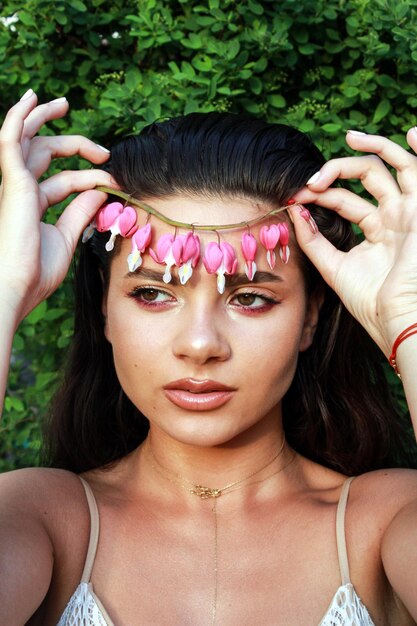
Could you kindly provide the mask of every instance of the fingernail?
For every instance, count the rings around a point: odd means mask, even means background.
[[[307,208],[303,207],[300,207],[300,215],[308,224],[310,228],[310,230],[313,234],[317,234],[318,232],[318,228],[315,221],[312,216],[310,212]]]
[[[306,183],[306,185],[310,185],[316,183],[320,177],[320,170],[310,177],[310,178]]]
[[[109,151],[108,149],[104,147],[99,144],[97,144],[95,145],[103,151],[107,153],[110,153],[110,149]]]
[[[354,130],[348,130],[347,133],[349,133],[353,135],[360,136],[364,136],[367,134],[365,133],[360,131]]]
[[[34,93],[32,89],[30,89],[21,97],[20,101],[26,100],[27,99],[31,97]]]
[[[57,98],[50,101],[49,104],[62,103],[67,101],[67,98],[65,97],[59,97],[61,98]]]

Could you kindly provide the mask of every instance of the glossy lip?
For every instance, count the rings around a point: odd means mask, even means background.
[[[235,389],[231,387],[210,379],[199,380],[192,378],[184,378],[174,381],[173,381],[164,386],[164,389],[173,390],[181,390],[193,393],[202,393],[220,391],[234,391]]]
[[[194,411],[209,411],[221,407],[231,399],[236,390],[231,387],[210,379],[198,380],[190,378],[186,378],[171,382],[164,386],[164,390],[167,397],[172,403],[181,408]]]

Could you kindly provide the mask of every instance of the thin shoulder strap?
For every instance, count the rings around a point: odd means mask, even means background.
[[[99,536],[99,515],[96,501],[92,491],[88,483],[84,479],[79,476],[79,478],[84,488],[86,494],[90,515],[90,533],[89,542],[85,564],[81,579],[81,582],[89,582],[96,554]]]
[[[342,487],[338,504],[336,518],[336,535],[339,564],[342,582],[342,586],[350,582],[349,566],[346,545],[345,526],[345,512],[351,483],[354,477],[347,478]]]

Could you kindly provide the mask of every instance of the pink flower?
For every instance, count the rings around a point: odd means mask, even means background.
[[[170,282],[172,277],[170,270],[172,266],[176,264],[176,261],[173,250],[175,240],[173,235],[169,234],[164,234],[159,239],[157,243],[156,252],[150,248],[149,252],[154,261],[160,264],[165,264],[166,266],[165,272],[162,280],[166,283]],[[177,242],[175,249],[175,255],[179,261],[178,250],[179,246]]]
[[[288,245],[289,241],[289,230],[288,225],[284,223],[279,223],[280,237],[280,256],[283,263],[286,264],[288,263],[290,255],[290,250]]]
[[[300,216],[309,224],[311,232],[314,234],[318,234],[318,228],[316,223],[310,212],[307,208],[303,208],[300,212]]]
[[[130,272],[134,272],[137,268],[141,266],[142,262],[141,254],[143,254],[150,243],[151,239],[151,227],[149,223],[141,228],[133,235],[132,240],[132,250],[127,259],[129,270]]]
[[[113,202],[101,208],[98,212],[96,218],[96,227],[99,232],[111,231],[111,236],[105,247],[107,251],[113,250],[116,236],[119,234],[124,237],[130,237],[137,231],[136,222],[136,212],[131,206],[124,206],[118,202]]]
[[[181,242],[182,246],[180,260],[180,266],[178,272],[181,284],[185,285],[192,275],[193,268],[195,268],[199,260],[200,254],[200,241],[198,236],[191,232],[189,232],[185,235],[181,235],[177,237]]]
[[[225,284],[225,274],[231,275],[235,273],[237,266],[237,260],[235,252],[232,246],[226,242],[221,242],[220,245],[215,242],[210,242],[206,247],[203,259],[203,263],[208,274],[217,273],[217,287],[220,294],[224,294]]]
[[[276,258],[274,250],[280,240],[280,229],[278,224],[273,224],[269,226],[263,226],[260,230],[260,239],[262,244],[267,250],[267,260],[271,269],[275,268]]]
[[[246,263],[245,262],[246,273],[249,280],[253,280],[253,278],[256,272],[257,268],[255,261],[254,262],[255,258],[257,249],[257,242],[254,236],[247,232],[242,234],[242,241],[241,246],[243,255],[245,259]]]

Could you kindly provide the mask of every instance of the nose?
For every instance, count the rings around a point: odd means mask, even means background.
[[[184,360],[188,360],[193,363],[199,365],[203,365],[209,362],[224,361],[230,358],[231,354],[231,346],[227,336],[227,332],[225,326],[225,321],[221,315],[217,315],[213,310],[207,308],[201,303],[197,302],[195,307],[191,310],[183,318],[183,324],[173,342],[173,352],[176,357]]]

